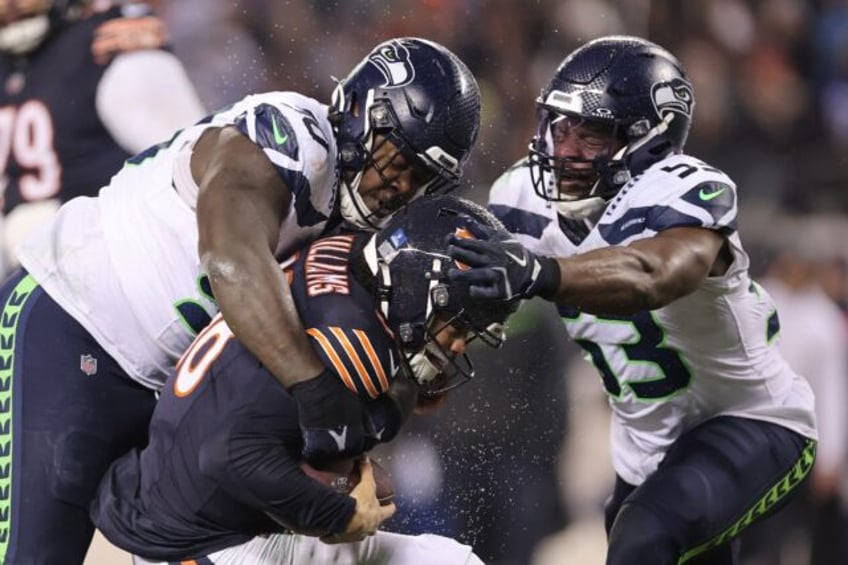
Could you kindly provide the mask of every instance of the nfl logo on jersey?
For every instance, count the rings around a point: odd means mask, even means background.
[[[82,372],[89,376],[94,375],[97,371],[97,359],[89,354],[85,354],[80,356],[80,368]]]

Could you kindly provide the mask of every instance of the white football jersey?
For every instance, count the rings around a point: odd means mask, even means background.
[[[612,406],[611,448],[614,468],[624,481],[637,486],[655,470],[674,441],[684,432],[715,415],[731,415],[777,423],[810,438],[816,438],[813,394],[806,380],[794,373],[778,352],[776,340],[780,326],[775,307],[768,293],[748,276],[749,259],[736,232],[737,201],[735,184],[724,173],[688,155],[671,155],[632,179],[607,205],[596,224],[587,224],[588,234],[582,241],[571,241],[561,229],[556,207],[534,193],[526,160],[520,162],[500,177],[491,190],[489,207],[524,245],[541,255],[565,257],[603,247],[625,245],[673,227],[702,227],[724,233],[733,255],[733,263],[724,275],[707,278],[694,292],[661,308],[626,317],[600,317],[565,307],[559,308],[569,334],[586,352],[588,358],[598,369]]]
[[[182,131],[169,140],[132,157],[97,196],[76,198],[62,207],[53,221],[36,231],[17,249],[22,263],[54,300],[86,328],[130,376],[147,386],[158,389],[172,371],[181,354],[217,311],[207,279],[202,275],[198,253],[198,232],[195,211],[198,189],[189,169],[194,143],[207,128],[233,125],[262,149],[294,196],[280,229],[277,252],[279,258],[322,233],[334,207],[338,183],[335,139],[327,118],[328,108],[312,99],[288,91],[254,94]]]

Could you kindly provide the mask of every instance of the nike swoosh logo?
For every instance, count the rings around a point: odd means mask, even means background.
[[[517,264],[522,267],[527,266],[527,259],[525,256],[519,257],[508,251],[504,249],[504,253],[510,258]]]
[[[710,192],[705,191],[705,189],[701,189],[699,193],[700,199],[704,201],[708,201],[713,199],[722,194],[726,189],[726,187],[722,187]]]
[[[337,433],[331,430],[328,430],[329,435],[331,436],[336,443],[339,451],[341,452],[345,450],[347,431],[347,426],[344,426],[341,433]]]
[[[272,126],[275,143],[278,145],[282,145],[287,141],[288,137],[288,133],[281,135],[275,118],[272,115]]]

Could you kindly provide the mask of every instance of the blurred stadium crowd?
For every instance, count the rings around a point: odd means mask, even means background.
[[[695,118],[687,152],[720,167],[738,183],[742,209],[740,230],[752,256],[754,274],[766,277],[787,306],[781,312],[783,327],[817,327],[818,332],[783,332],[788,347],[798,351],[798,370],[812,380],[819,397],[835,400],[835,408],[822,407],[820,470],[804,503],[751,536],[745,564],[847,563],[848,558],[837,553],[845,501],[846,421],[840,408],[848,400],[844,311],[848,303],[848,157],[848,3],[843,0],[523,0],[181,0],[153,2],[168,24],[174,46],[208,109],[224,106],[248,93],[266,90],[293,90],[328,100],[334,76],[341,77],[377,41],[404,34],[437,40],[456,52],[474,72],[483,90],[483,123],[479,145],[472,157],[464,195],[484,203],[489,185],[511,163],[523,156],[535,126],[535,97],[564,55],[584,40],[611,33],[641,34],[678,54],[695,84]],[[603,554],[602,503],[613,480],[607,453],[605,402],[593,372],[568,342],[552,307],[530,302],[510,325],[510,338],[500,357],[478,360],[478,380],[457,392],[455,400],[437,417],[415,424],[396,447],[381,454],[390,466],[401,499],[392,527],[409,532],[433,531],[459,537],[490,563],[599,563]],[[814,316],[803,305],[813,296],[844,317]],[[824,353],[816,334],[843,340],[832,353]],[[811,547],[829,549],[811,561]]]

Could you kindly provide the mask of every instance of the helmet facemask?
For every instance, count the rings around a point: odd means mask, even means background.
[[[533,186],[538,195],[548,201],[555,202],[563,215],[575,219],[585,217],[604,206],[606,201],[617,189],[610,190],[602,174],[609,171],[613,155],[621,144],[619,123],[609,120],[592,119],[560,112],[550,106],[539,104],[539,129],[531,144],[529,161]],[[567,149],[572,155],[558,156],[557,145],[567,143],[577,149]],[[560,188],[562,182],[573,186]]]
[[[544,199],[555,203],[560,214],[571,219],[587,218],[604,208],[607,202],[632,178],[631,169],[642,171],[648,167],[640,161],[656,162],[658,154],[667,154],[671,148],[662,135],[676,115],[670,112],[653,129],[647,120],[637,120],[629,125],[617,120],[604,120],[568,114],[540,104],[539,129],[529,147],[529,163],[532,183],[537,194]],[[556,155],[557,144],[565,142],[570,130],[574,130],[578,140],[570,142],[580,144],[583,153],[594,154],[592,158]],[[560,183],[570,181],[585,184],[582,192],[568,192],[560,189]]]
[[[457,314],[447,319],[442,315],[433,314],[428,318],[424,328],[424,344],[416,351],[409,351],[410,348],[403,348],[403,358],[419,387],[420,393],[426,396],[441,394],[469,382],[475,375],[473,363],[466,353],[455,355],[443,347],[437,339],[442,332],[467,332],[466,341],[473,332],[466,330],[466,326],[461,320],[461,314]]]
[[[411,248],[404,248],[386,257],[376,258],[376,253],[369,261],[378,261],[380,275],[377,282],[378,295],[382,297],[381,310],[386,319],[394,322],[395,338],[398,344],[405,369],[418,385],[420,393],[424,395],[439,394],[468,382],[473,378],[475,371],[470,358],[464,353],[456,355],[446,350],[437,340],[441,332],[462,331],[470,335],[475,334],[465,320],[463,310],[451,310],[457,300],[450,296],[451,290],[446,281],[446,265],[451,263],[450,257]],[[396,280],[402,271],[411,278],[424,277],[421,283],[427,285],[426,300],[410,303],[398,304],[400,291],[410,296],[408,281]],[[400,264],[411,266],[429,264],[430,268],[422,273],[422,269],[399,269]],[[394,268],[388,267],[393,261],[398,261]],[[366,245],[366,259],[369,253]]]
[[[466,347],[473,341],[478,338],[490,347],[498,348],[503,345],[505,338],[504,326],[500,323],[493,323],[481,328],[466,307],[455,311],[451,306],[454,301],[447,295],[451,291],[449,285],[439,283],[432,287],[428,304],[428,313],[419,328],[413,328],[413,324],[402,324],[397,336],[402,353],[403,360],[419,387],[419,392],[425,396],[438,395],[465,384],[474,378],[476,372],[472,361],[465,351],[455,354],[443,346],[438,339],[445,332],[449,341],[455,338],[450,335],[459,333],[464,335]],[[434,264],[450,258],[436,259]]]

